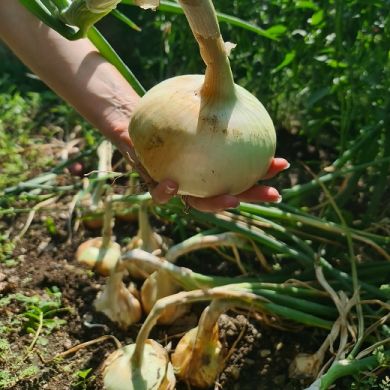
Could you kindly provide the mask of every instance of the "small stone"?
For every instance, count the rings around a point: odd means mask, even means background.
[[[276,351],[280,351],[283,347],[283,345],[284,347],[283,342],[279,342],[277,343],[275,349],[276,347]]]
[[[232,377],[234,380],[238,380],[240,375],[240,369],[236,366],[231,366],[230,369],[230,373]]]
[[[264,350],[260,350],[260,355],[262,358],[266,358],[267,357],[271,354],[271,350],[267,349],[262,349]]]
[[[227,336],[230,337],[234,336],[236,334],[237,333],[232,329],[231,328],[227,330],[226,333]]]
[[[72,346],[72,341],[70,339],[66,339],[65,341],[64,339],[63,346],[65,349],[66,350],[70,349]]]
[[[0,282],[4,281],[6,277],[6,274],[5,274],[1,272],[0,273]]]
[[[277,385],[282,385],[284,384],[286,380],[286,376],[283,374],[279,375],[278,375],[274,377],[273,382]]]
[[[265,376],[268,372],[268,368],[264,367],[260,372],[260,375],[264,375]]]

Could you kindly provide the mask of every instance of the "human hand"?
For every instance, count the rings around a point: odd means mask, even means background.
[[[242,193],[235,196],[229,195],[222,195],[206,198],[200,198],[189,196],[185,197],[186,203],[190,206],[201,211],[208,212],[215,212],[230,208],[234,208],[238,206],[240,201],[249,202],[277,202],[281,201],[281,197],[278,191],[273,187],[262,185],[255,185]],[[178,193],[178,183],[168,179],[157,183],[153,181],[139,162],[136,156],[126,127],[125,129],[114,130],[111,135],[110,138],[126,158],[141,175],[149,187],[151,195],[156,203],[162,204],[167,202]],[[288,161],[283,158],[274,158],[267,173],[262,180],[271,178],[289,167]]]
[[[199,198],[191,196],[186,196],[185,199],[186,203],[190,206],[201,211],[208,212],[214,212],[237,207],[241,201],[248,202],[273,202],[277,203],[281,201],[281,197],[278,191],[273,187],[262,185],[254,185],[254,186],[240,194],[234,196],[230,195],[222,195],[206,198]],[[177,183],[171,180],[164,180],[152,189],[151,192],[153,199],[158,203],[164,203],[177,193],[178,187]],[[271,178],[289,167],[288,161],[283,158],[274,158],[272,161],[269,169],[263,180]]]

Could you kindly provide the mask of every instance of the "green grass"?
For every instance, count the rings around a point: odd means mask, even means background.
[[[0,298],[0,308],[6,308],[11,304],[17,304],[20,308],[20,314],[14,315],[9,317],[5,320],[0,328],[0,389],[9,389],[14,387],[18,382],[35,376],[39,374],[40,370],[33,360],[29,358],[36,345],[43,347],[48,344],[47,336],[59,329],[67,322],[61,318],[64,312],[70,311],[62,305],[61,293],[55,286],[50,289],[47,289],[42,296],[28,296],[21,293],[10,294]],[[7,335],[22,332],[30,333],[34,336],[24,350],[20,349],[23,344],[18,344],[16,348],[10,344]]]

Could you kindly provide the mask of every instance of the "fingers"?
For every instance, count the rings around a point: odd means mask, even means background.
[[[246,191],[236,196],[240,201],[249,202],[272,202],[277,203],[281,202],[282,198],[278,191],[274,187],[264,186],[255,185]]]
[[[222,195],[213,197],[205,198],[198,198],[190,196],[186,197],[187,203],[192,207],[198,210],[205,212],[215,212],[220,211],[225,209],[234,208],[239,205],[239,201],[236,196],[226,195]]]
[[[174,181],[167,179],[162,181],[155,186],[151,189],[150,188],[150,193],[154,201],[159,204],[162,204],[167,202],[177,193],[178,189],[178,185]]]
[[[288,169],[290,165],[288,161],[286,159],[282,158],[274,158],[272,161],[268,171],[264,177],[261,179],[264,180],[269,179],[273,177],[282,171]]]
[[[224,195],[207,198],[186,197],[186,200],[189,205],[194,208],[204,212],[215,212],[231,208],[235,208],[239,206],[240,201],[249,202],[269,202],[278,203],[283,199],[279,193],[275,188],[267,186],[259,186],[257,185],[244,192],[236,196]]]

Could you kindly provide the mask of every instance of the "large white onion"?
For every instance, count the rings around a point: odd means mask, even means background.
[[[275,151],[276,137],[272,120],[259,100],[243,88],[234,83],[228,59],[226,46],[222,39],[211,0],[179,0],[200,48],[200,53],[207,67],[205,76],[199,75],[188,75],[175,77],[164,81],[147,92],[134,111],[129,128],[130,135],[138,158],[151,177],[157,182],[166,179],[171,179],[179,183],[179,194],[206,197],[223,194],[239,194],[254,185],[267,171]]]

